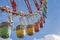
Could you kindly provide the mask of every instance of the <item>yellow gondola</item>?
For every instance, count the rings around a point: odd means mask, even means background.
[[[31,36],[34,34],[34,30],[33,25],[29,24],[28,26],[27,24],[27,33],[30,37]]]
[[[34,27],[34,31],[37,32],[39,32],[40,28],[40,25],[37,23],[35,23]]]
[[[18,38],[24,38],[25,34],[26,34],[25,31],[24,25],[18,25],[16,28],[16,34]]]

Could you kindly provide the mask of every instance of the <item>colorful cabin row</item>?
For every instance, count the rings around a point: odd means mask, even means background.
[[[0,25],[0,37],[5,39],[10,37],[11,33],[11,27],[9,26],[9,22],[2,22]]]
[[[33,32],[39,32],[40,28],[39,24],[37,23],[35,23],[34,25],[28,24],[30,25],[27,25],[25,29],[24,25],[18,25],[16,28],[16,34],[18,38],[24,38],[24,37],[26,34],[30,36],[31,36],[35,33]]]
[[[16,28],[16,34],[18,38],[25,38],[23,37],[27,34],[26,33],[30,36],[32,36],[34,33],[33,25],[27,25],[27,28],[25,29],[24,25],[18,25]]]

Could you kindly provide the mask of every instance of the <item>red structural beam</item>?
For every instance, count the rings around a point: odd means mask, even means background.
[[[40,7],[39,8],[43,7],[42,6],[43,0],[40,0]]]
[[[17,5],[15,1],[16,0],[10,0],[11,6],[12,4],[13,11],[15,11],[16,13],[17,9]]]
[[[40,1],[40,5],[38,4],[36,0],[33,0],[33,2],[34,2],[37,9],[39,11],[42,6],[42,0],[38,0]]]
[[[37,6],[37,10],[39,10],[39,5],[36,0],[33,0],[33,3],[34,1],[36,8]]]
[[[31,9],[30,4],[28,0],[24,0],[29,11],[29,13],[32,13],[32,7]]]

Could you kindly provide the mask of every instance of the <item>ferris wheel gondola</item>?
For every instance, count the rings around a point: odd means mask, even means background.
[[[24,24],[22,24],[26,21],[24,21],[24,17],[20,17],[19,20],[21,24],[19,24],[16,28],[16,34],[18,38],[24,38],[24,37],[26,34],[26,30]]]
[[[40,30],[40,25],[36,22],[34,26],[34,28],[35,32],[39,32]]]
[[[34,34],[34,29],[32,24],[28,24],[27,27],[27,33],[30,37],[31,36]]]
[[[8,20],[9,18],[9,21],[5,21],[1,22],[0,27],[0,37],[5,39],[10,37],[12,29],[13,29],[13,24],[12,26],[13,20],[12,19],[12,15],[9,15]]]
[[[29,16],[31,18],[29,15],[27,18],[28,25],[27,26],[27,30],[26,28],[27,32],[27,33],[30,37],[31,36],[35,33],[34,29],[34,25],[30,23],[28,19],[29,19]],[[34,19],[30,19],[32,20]],[[33,21],[32,22],[33,24]]]
[[[34,23],[34,28],[35,32],[39,32],[40,30],[40,23],[39,25],[38,21]],[[36,18],[40,18],[39,17],[42,15],[38,14],[34,16],[38,17]],[[41,15],[39,16],[37,15]],[[38,20],[39,19],[37,19],[37,20]]]
[[[0,26],[0,37],[6,39],[4,38],[9,38],[9,37],[11,34],[11,30],[10,23],[8,22],[2,22]]]
[[[24,38],[25,34],[26,34],[25,31],[24,25],[18,25],[16,28],[16,34],[18,38]]]

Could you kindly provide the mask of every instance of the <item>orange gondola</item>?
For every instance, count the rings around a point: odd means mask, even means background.
[[[40,25],[37,23],[35,23],[34,27],[34,31],[37,32],[39,32],[40,28]]]
[[[27,24],[27,33],[30,37],[31,36],[34,34],[34,30],[33,25],[29,24],[28,26]]]

